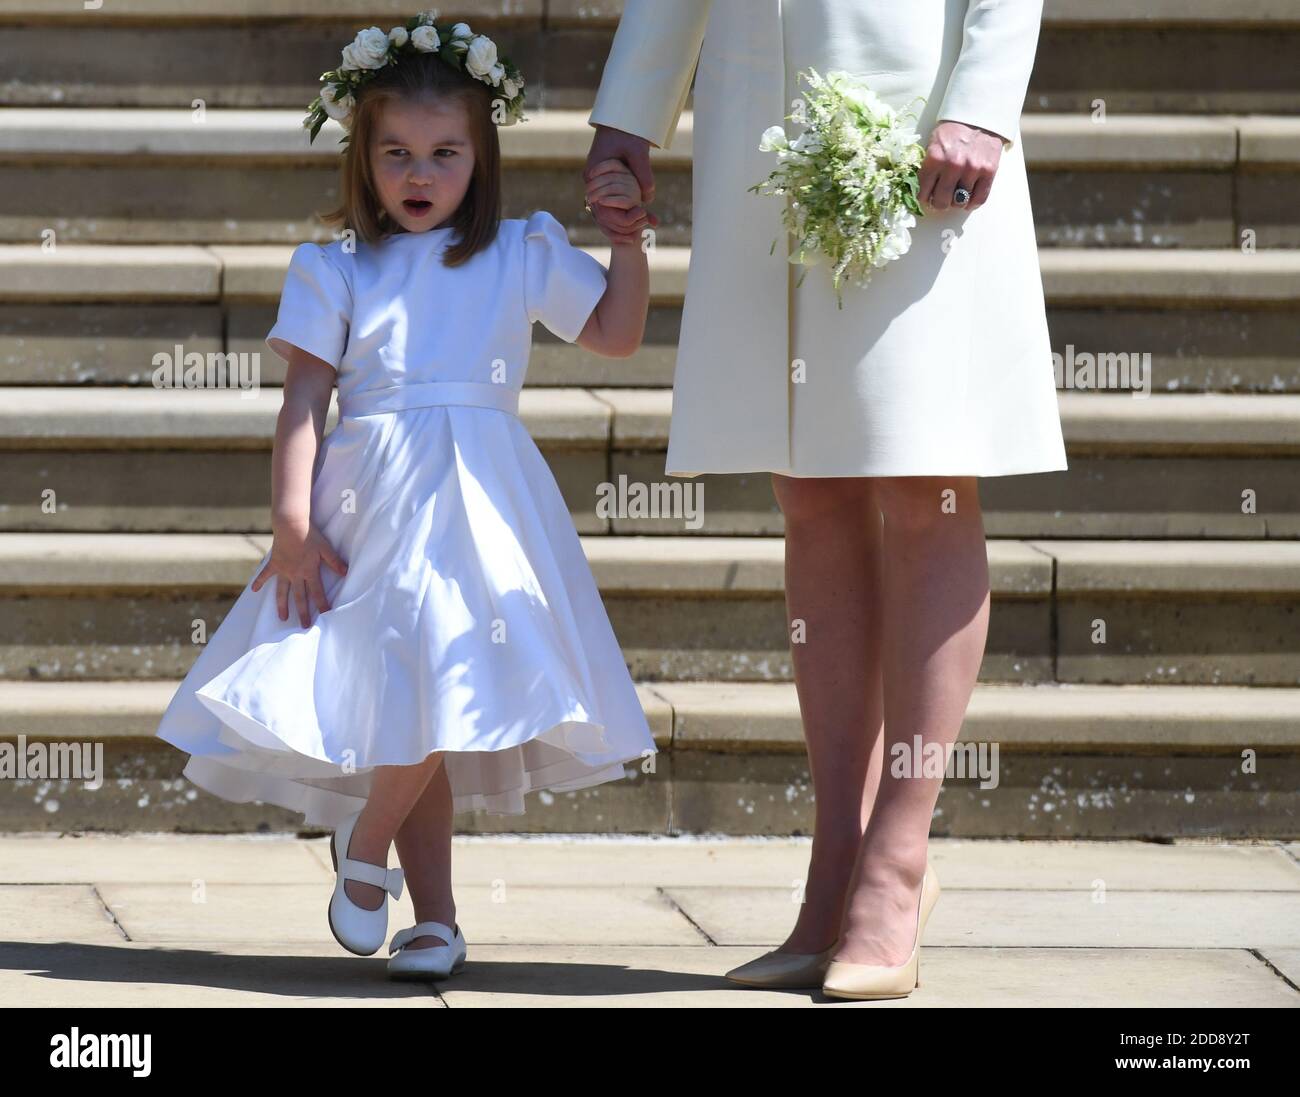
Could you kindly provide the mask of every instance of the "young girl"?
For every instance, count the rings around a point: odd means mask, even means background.
[[[653,739],[557,483],[517,414],[535,321],[598,355],[628,357],[642,340],[648,297],[647,259],[641,246],[613,241],[609,271],[569,242],[564,228],[547,212],[501,220],[498,126],[521,119],[522,79],[490,41],[462,24],[440,28],[426,12],[386,35],[376,27],[359,33],[311,110],[312,137],[328,112],[349,129],[342,170],[342,206],[325,219],[348,230],[327,246],[304,242],[294,251],[268,345],[288,362],[273,458],[273,547],[193,665],[165,713],[157,735],[191,754],[183,775],[226,800],[271,802],[304,814],[306,824],[337,828],[330,844],[338,877],[327,916],[342,946],[362,956],[376,952],[387,934],[386,891],[397,899],[408,880],[417,924],[394,935],[388,968],[394,977],[441,977],[461,968],[466,953],[450,887],[452,816],[457,811],[521,814],[529,790],[575,790],[625,776],[623,764],[655,753]],[[611,162],[588,196],[634,209],[641,193],[625,167]],[[339,389],[339,423],[321,443],[322,431],[334,383]],[[402,868],[385,868],[394,840]]]

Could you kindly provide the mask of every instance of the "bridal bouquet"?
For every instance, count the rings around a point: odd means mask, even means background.
[[[760,151],[777,151],[778,165],[767,179],[747,189],[789,199],[783,212],[783,221],[799,242],[789,261],[811,267],[828,260],[838,305],[842,309],[842,281],[865,287],[874,270],[905,254],[912,244],[909,230],[923,214],[918,199],[918,173],[925,156],[909,114],[900,113],[878,98],[864,83],[845,71],[831,71],[824,78],[811,68],[798,76],[809,84],[810,91],[789,119],[804,125],[803,132],[791,142],[780,125],[771,126],[761,135]]]

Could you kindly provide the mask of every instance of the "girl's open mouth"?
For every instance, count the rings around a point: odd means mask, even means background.
[[[403,200],[404,209],[413,216],[420,217],[429,213],[432,208],[432,203],[426,200],[410,199]]]

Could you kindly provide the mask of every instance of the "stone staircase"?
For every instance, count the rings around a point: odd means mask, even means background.
[[[1140,14],[1113,0],[1049,0],[1022,126],[1054,349],[1062,355],[1150,355],[1150,393],[1060,390],[1069,472],[981,481],[994,600],[987,652],[962,739],[999,745],[999,786],[949,779],[933,822],[936,835],[1053,837],[1296,836],[1300,757],[1300,242],[1300,79],[1300,0],[1148,0]],[[264,347],[293,244],[331,238],[310,216],[333,202],[337,155],[327,137],[310,147],[299,124],[319,74],[356,27],[404,19],[409,6],[384,0],[116,0],[90,12],[59,0],[9,0],[0,16],[0,480],[0,740],[102,741],[110,779],[96,791],[75,782],[9,779],[0,784],[0,829],[249,830],[293,826],[297,817],[273,807],[227,805],[179,778],[186,756],[150,736],[193,655],[191,621],[215,627],[269,546],[270,454],[284,365]],[[654,153],[660,221],[645,346],[631,360],[600,360],[538,328],[521,411],[568,500],[661,749],[656,773],[574,794],[536,796],[523,819],[461,816],[463,831],[807,833],[812,808],[784,620],[781,524],[767,474],[704,477],[705,520],[597,516],[598,484],[680,482],[664,476],[674,354],[690,246],[690,103],[671,151]],[[603,0],[462,0],[441,10],[501,38],[530,81],[530,123],[503,131],[508,218],[548,208],[599,258],[607,256],[575,186],[591,134],[585,121],[621,5]],[[203,354],[263,352],[261,392],[153,389],[152,357],[176,348]]]

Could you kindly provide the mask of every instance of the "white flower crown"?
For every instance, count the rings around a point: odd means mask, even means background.
[[[302,126],[310,131],[309,143],[313,141],[327,117],[336,119],[347,131],[350,127],[358,89],[375,77],[384,66],[397,63],[403,55],[435,53],[447,64],[501,91],[501,112],[494,112],[499,125],[508,126],[527,119],[523,116],[524,83],[521,73],[508,57],[499,57],[496,45],[488,36],[475,34],[465,22],[439,28],[435,24],[437,9],[429,9],[409,19],[406,25],[392,28],[386,35],[378,26],[362,30],[342,52],[340,68],[323,73],[321,94],[310,104]]]

